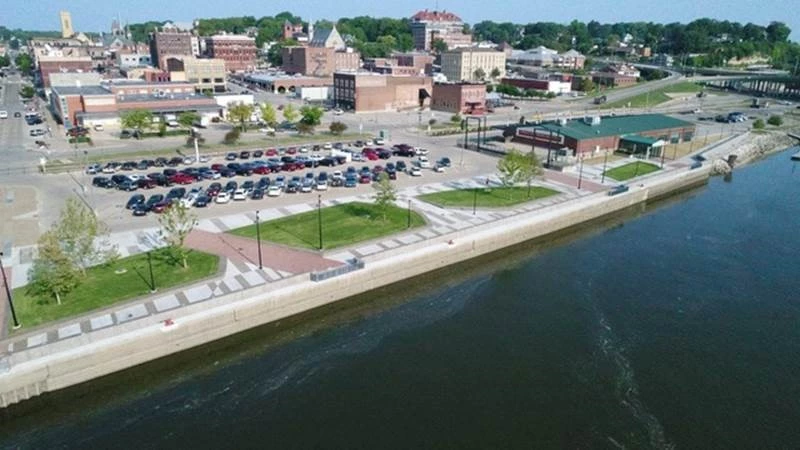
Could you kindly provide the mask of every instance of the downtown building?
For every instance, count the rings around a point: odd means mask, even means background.
[[[206,53],[211,58],[223,60],[228,71],[233,72],[237,72],[254,71],[256,69],[257,49],[254,37],[240,35],[215,35],[206,39]]]
[[[500,78],[504,76],[506,72],[506,56],[505,52],[492,49],[468,47],[446,51],[441,54],[441,73],[451,82],[467,81],[471,82],[478,81],[483,81],[490,78],[492,73],[496,70],[500,73],[496,78]],[[484,76],[480,79],[475,76],[478,70],[483,71]]]
[[[429,106],[432,89],[432,78],[427,76],[395,76],[363,71],[352,71],[348,72],[336,72],[333,76],[333,99],[337,106],[357,113],[371,112],[413,110]]]
[[[452,49],[462,47],[467,47],[472,45],[472,36],[464,33],[464,23],[462,19],[453,13],[445,11],[430,11],[426,9],[418,12],[411,17],[411,30],[416,50],[425,51],[429,51],[433,48],[432,43],[436,40],[441,40],[446,44],[448,49]]]
[[[161,69],[166,69],[166,58],[172,56],[195,56],[195,45],[196,37],[189,32],[172,30],[170,31],[157,31],[150,34],[150,51],[152,64]]]

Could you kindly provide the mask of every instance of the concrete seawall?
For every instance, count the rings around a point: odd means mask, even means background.
[[[109,329],[86,334],[76,338],[14,353],[0,360],[0,408],[38,395],[75,385],[247,330],[381,287],[464,261],[624,210],[634,205],[675,193],[709,180],[710,167],[704,166],[697,169],[677,169],[642,180],[625,193],[614,196],[602,192],[443,236],[363,259],[366,264],[364,269],[319,282],[311,282],[307,276],[295,276],[267,286],[261,286],[223,296],[201,305],[188,306],[179,317],[167,312]],[[172,319],[173,325],[164,325],[166,319]]]

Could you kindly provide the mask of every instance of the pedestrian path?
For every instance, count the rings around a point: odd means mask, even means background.
[[[262,241],[262,269],[258,269],[258,246],[255,240],[229,235],[225,231],[256,223],[253,212],[202,220],[186,241],[188,247],[220,255],[222,271],[218,277],[166,292],[131,301],[71,320],[66,320],[30,333],[14,336],[3,342],[0,351],[10,353],[44,346],[48,344],[121,325],[126,325],[138,320],[171,311],[179,317],[182,308],[210,302],[232,293],[339,266],[352,261],[423,241],[443,237],[451,233],[543,208],[589,194],[588,190],[580,191],[549,177],[537,184],[559,190],[561,194],[505,209],[475,209],[446,209],[415,199],[419,194],[474,187],[486,187],[486,176],[406,188],[398,193],[397,206],[407,207],[410,199],[413,209],[424,216],[428,225],[392,236],[358,244],[341,250],[321,253],[290,248]],[[157,229],[151,228],[134,232],[114,233],[112,240],[118,243],[122,255],[134,254],[164,246]],[[289,206],[260,210],[260,220],[265,221],[315,209],[315,203],[303,203]],[[372,194],[363,194],[323,201],[323,207],[355,201],[372,201]],[[500,184],[496,177],[489,176],[489,186],[496,186]]]

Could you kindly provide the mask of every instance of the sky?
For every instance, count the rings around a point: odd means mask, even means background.
[[[574,19],[585,21],[596,20],[602,23],[629,21],[686,22],[703,17],[766,25],[772,21],[784,21],[792,30],[791,40],[800,42],[800,15],[796,11],[797,0],[670,0],[666,1],[630,0],[597,0],[577,2],[540,2],[529,0],[503,0],[499,2],[488,2],[484,0],[406,0],[402,1],[360,0],[237,0],[229,4],[217,1],[191,0],[126,0],[72,0],[68,2],[48,0],[14,2],[10,8],[11,0],[2,0],[9,3],[0,16],[0,25],[31,30],[59,30],[58,10],[70,10],[75,30],[93,32],[108,31],[112,19],[120,15],[124,22],[143,22],[148,20],[190,22],[196,18],[252,15],[256,17],[271,16],[283,11],[289,11],[305,20],[334,19],[364,15],[375,17],[407,17],[422,9],[444,9],[460,15],[465,22],[474,23],[484,20],[507,21],[518,23],[545,21],[567,23]]]

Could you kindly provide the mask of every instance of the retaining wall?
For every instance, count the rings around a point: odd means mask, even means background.
[[[274,321],[473,258],[483,255],[620,211],[637,204],[707,181],[710,167],[704,166],[698,169],[672,171],[644,180],[625,193],[614,196],[602,192],[406,246],[364,258],[365,268],[341,276],[314,283],[304,274],[270,284],[237,292],[196,305],[189,306],[177,317],[167,312],[63,341],[11,354],[0,362],[6,372],[0,374],[0,406],[4,407],[40,394],[68,387],[210,342]],[[162,322],[169,317],[174,323],[168,326]]]

